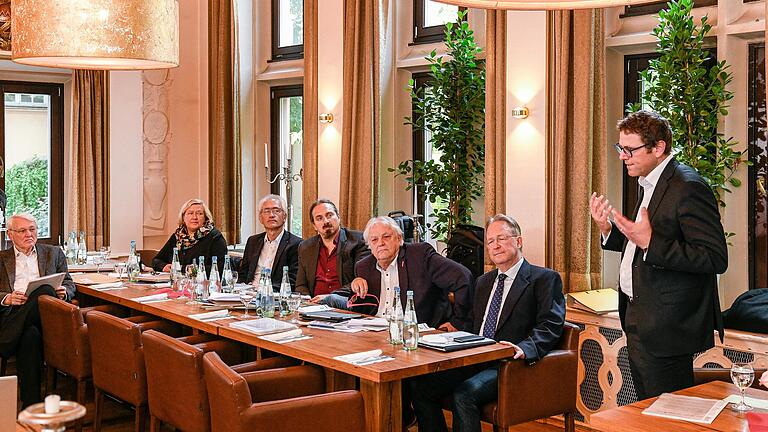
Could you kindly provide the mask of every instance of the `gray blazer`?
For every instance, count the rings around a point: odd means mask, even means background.
[[[35,246],[37,251],[39,272],[41,276],[49,275],[55,273],[65,273],[65,277],[62,285],[66,288],[67,294],[66,300],[69,301],[74,297],[76,291],[74,282],[69,274],[65,256],[63,252],[59,247],[38,243]],[[0,299],[8,293],[12,292],[15,281],[15,258],[14,247],[0,251]]]

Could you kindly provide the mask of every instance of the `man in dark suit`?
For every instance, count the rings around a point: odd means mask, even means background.
[[[302,242],[301,238],[285,230],[287,207],[285,200],[277,195],[267,195],[259,201],[259,221],[265,227],[265,232],[254,235],[248,239],[240,265],[239,282],[252,283],[262,268],[270,268],[273,288],[279,289],[283,276],[283,267],[287,265],[291,286],[295,285],[298,266],[298,245]]]
[[[42,328],[36,299],[41,295],[50,295],[69,301],[75,296],[75,286],[67,271],[66,258],[60,248],[43,244],[37,244],[37,225],[35,219],[29,215],[20,214],[10,217],[8,221],[8,233],[13,247],[0,252],[0,355],[7,357],[15,354],[21,398],[24,407],[40,402],[41,369],[43,364]],[[54,287],[47,285],[40,286],[27,297],[26,291],[29,280],[55,273],[66,273],[62,286]]]
[[[514,347],[514,358],[523,360],[529,364],[535,363],[555,347],[561,335],[565,317],[565,303],[559,274],[549,269],[531,265],[522,256],[523,239],[520,228],[515,220],[505,215],[495,215],[486,226],[486,243],[490,258],[498,268],[479,277],[476,283],[472,316],[472,332]],[[493,362],[456,369],[452,369],[409,380],[420,432],[447,431],[442,411],[442,399],[450,393],[453,403],[453,432],[481,431],[480,412],[483,405],[496,399],[498,394],[498,363]]]
[[[604,249],[622,252],[619,283],[619,309],[622,327],[626,335],[631,374],[639,400],[693,386],[692,355],[714,346],[713,330],[717,329],[722,337],[722,321],[715,274],[723,273],[727,267],[727,247],[716,200],[711,188],[693,169],[680,163],[670,154],[672,134],[667,120],[652,111],[637,111],[619,122],[620,140],[615,146],[631,177],[639,177],[640,190],[639,201],[630,220],[610,205],[606,199],[593,193],[590,202],[590,214],[602,232]],[[613,223],[607,218],[613,216]]]
[[[335,291],[343,288],[347,290],[354,277],[354,270],[356,262],[370,254],[369,250],[364,241],[361,232],[341,227],[341,220],[336,206],[332,201],[325,199],[319,199],[310,206],[309,213],[313,225],[318,235],[302,241],[298,248],[299,266],[297,276],[296,291],[313,296],[312,301],[321,303],[327,296]]]
[[[454,331],[468,327],[472,292],[472,280],[470,271],[460,264],[438,254],[429,243],[404,244],[402,231],[399,226],[391,217],[379,216],[368,220],[363,236],[373,254],[357,262],[356,268],[356,277],[351,284],[351,291],[361,298],[355,302],[369,304],[373,301],[376,306],[354,307],[352,309],[371,315],[383,316],[387,308],[399,301],[401,305],[405,305],[407,291],[414,291],[414,303],[419,321],[445,330]],[[400,298],[394,299],[394,286],[400,287]],[[366,298],[368,294],[374,295],[379,301]],[[454,299],[452,306],[448,298],[452,292]]]

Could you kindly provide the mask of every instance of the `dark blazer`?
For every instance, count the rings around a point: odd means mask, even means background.
[[[227,243],[221,232],[214,227],[209,234],[201,239],[194,245],[187,249],[179,250],[179,260],[183,270],[184,266],[192,263],[193,259],[197,259],[201,255],[205,257],[206,274],[210,274],[212,261],[211,256],[217,256],[217,265],[220,276],[223,269],[224,263],[224,257],[227,253]],[[173,258],[173,248],[176,247],[176,236],[175,233],[170,236],[168,240],[152,261],[152,267],[157,271],[161,271],[166,265],[171,263]]]
[[[401,305],[406,306],[406,291],[410,290],[414,292],[414,304],[419,322],[425,322],[434,328],[448,321],[458,329],[468,329],[473,283],[470,271],[460,264],[438,254],[430,244],[426,243],[402,244],[397,259]],[[376,258],[371,255],[357,262],[355,269],[356,275],[366,280],[368,284],[368,292],[379,298],[381,297],[381,273],[376,266]],[[375,314],[378,307],[356,307],[354,310],[369,314]],[[450,292],[454,292],[454,304],[450,304],[448,297]],[[360,302],[371,302],[368,297]]]
[[[287,265],[289,268],[289,276],[291,285],[295,287],[296,275],[298,268],[298,246],[303,239],[286,231],[284,231],[276,252],[271,271],[272,284],[275,289],[279,289],[283,275],[283,267]],[[258,262],[264,243],[266,231],[249,237],[245,248],[238,275],[239,282],[244,282],[248,283],[254,280]]]
[[[501,310],[494,339],[508,341],[516,344],[524,351],[526,362],[532,363],[542,358],[557,345],[561,335],[565,316],[565,303],[560,275],[551,269],[535,266],[524,260],[513,282]],[[498,269],[482,274],[476,281],[474,303],[472,311],[473,333],[479,334],[483,321],[487,304],[493,291]]]
[[[706,350],[714,346],[713,330],[718,329],[722,339],[723,333],[722,319],[715,275],[726,271],[728,259],[726,242],[717,204],[712,190],[694,170],[673,159],[664,169],[655,188],[648,210],[652,231],[652,237],[644,260],[642,249],[636,248],[632,270],[633,289],[633,307],[643,319],[638,323],[637,332],[644,346],[656,357],[684,355]],[[618,229],[613,229],[602,248],[623,253],[627,240]],[[619,310],[623,329],[628,300],[625,294],[619,290]],[[630,218],[635,219],[638,207]]]
[[[44,276],[56,273],[65,273],[65,277],[61,285],[66,288],[67,294],[66,300],[70,300],[74,297],[76,290],[74,282],[69,274],[65,256],[63,252],[59,247],[45,244],[38,243],[35,245],[38,258],[38,268],[40,276]],[[0,286],[0,299],[13,290],[13,286],[15,282],[15,268],[16,262],[14,247],[0,251]]]
[[[348,290],[351,283],[355,276],[355,263],[371,253],[364,241],[362,232],[341,228],[339,234],[337,257],[337,270],[342,288]],[[319,234],[301,242],[298,248],[299,265],[296,280],[296,291],[314,296],[315,278],[321,240]]]

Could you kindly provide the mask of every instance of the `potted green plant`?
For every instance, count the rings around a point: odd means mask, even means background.
[[[459,12],[458,24],[446,23],[445,42],[448,55],[439,57],[434,49],[426,58],[430,65],[430,82],[427,87],[416,88],[414,80],[410,80],[407,90],[412,98],[414,117],[406,117],[405,122],[414,128],[431,134],[430,142],[439,160],[406,160],[388,171],[404,176],[408,184],[406,190],[412,190],[417,185],[433,206],[432,223],[428,225],[433,238],[444,241],[458,224],[471,224],[474,211],[472,203],[483,194],[484,178],[485,65],[477,58],[481,51],[465,18],[467,12]]]
[[[728,103],[733,97],[733,93],[726,88],[733,78],[726,61],[716,62],[710,67],[705,64],[713,53],[706,47],[705,39],[712,28],[706,16],[702,17],[700,25],[696,25],[691,12],[694,5],[694,0],[673,0],[667,3],[667,9],[659,11],[659,24],[651,33],[658,38],[657,50],[658,58],[649,61],[649,68],[641,73],[641,78],[647,87],[643,90],[643,103],[669,120],[673,134],[673,148],[679,161],[697,170],[712,188],[721,206],[725,206],[721,192],[730,192],[729,186],[738,187],[742,182],[733,175],[741,163],[749,164],[744,158],[746,152],[733,149],[738,143],[731,137],[726,137],[718,131],[718,117],[728,115]],[[639,109],[639,104],[628,107],[632,111]]]

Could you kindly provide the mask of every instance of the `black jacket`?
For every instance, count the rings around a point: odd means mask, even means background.
[[[193,260],[201,256],[205,257],[206,274],[210,274],[212,260],[211,256],[217,256],[218,270],[221,276],[224,264],[224,257],[227,253],[227,243],[219,229],[213,228],[209,234],[201,239],[194,245],[187,249],[179,250],[179,260],[183,271],[185,266],[191,264]],[[174,232],[152,261],[152,267],[157,271],[162,271],[164,267],[172,262],[173,256],[173,248],[176,247],[176,237]]]
[[[295,287],[298,264],[298,247],[302,240],[301,238],[285,230],[278,246],[271,270],[272,286],[278,290],[282,280],[284,266],[288,266],[291,285]],[[250,236],[246,244],[238,275],[239,282],[244,282],[248,283],[254,280],[258,262],[264,243],[266,232]]]
[[[362,232],[341,228],[339,234],[337,257],[337,272],[340,279],[341,289],[349,289],[349,285],[355,276],[355,263],[371,253],[364,241]],[[296,281],[296,291],[314,296],[315,278],[321,240],[319,234],[301,242],[298,249],[299,263]]]

